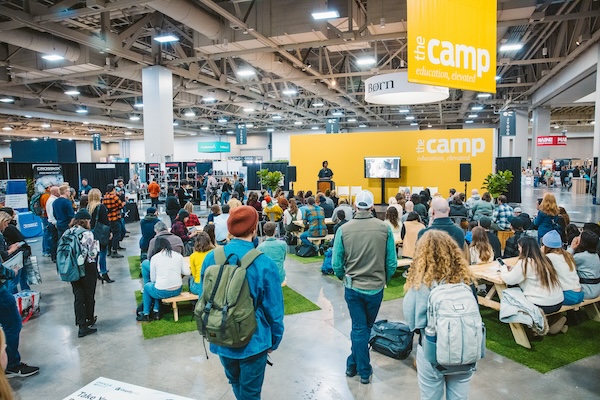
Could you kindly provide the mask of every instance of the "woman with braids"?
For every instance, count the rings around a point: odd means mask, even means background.
[[[421,343],[422,332],[427,325],[427,307],[430,290],[440,282],[448,284],[464,283],[470,286],[475,283],[467,261],[462,251],[448,233],[437,230],[429,230],[419,239],[405,286],[406,295],[403,302],[404,314],[410,329],[419,333],[419,343],[416,354],[416,363],[421,399],[443,399],[445,389],[447,399],[467,399],[470,386],[472,371],[451,375],[444,375],[436,369],[425,357]]]

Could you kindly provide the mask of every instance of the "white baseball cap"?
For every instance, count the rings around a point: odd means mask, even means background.
[[[362,190],[362,191],[358,193],[355,199],[355,203],[357,208],[362,209],[367,209],[371,208],[374,204],[374,197],[373,195],[370,191],[366,190]]]

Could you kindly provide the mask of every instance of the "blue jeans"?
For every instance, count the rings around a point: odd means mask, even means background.
[[[19,292],[18,287],[20,283],[20,291],[31,290],[31,289],[27,281],[27,273],[23,267],[15,274],[15,276],[9,284],[11,294],[15,294]]]
[[[177,296],[181,293],[181,287],[175,290],[160,290],[155,288],[155,282],[149,282],[144,285],[143,302],[143,312],[145,315],[149,315],[151,306],[154,299],[154,312],[158,314],[160,307],[160,299],[168,298],[172,297]]]
[[[583,290],[576,292],[572,290],[567,290],[569,291],[563,291],[564,297],[563,305],[575,305],[581,303],[584,299],[584,294]]]
[[[351,342],[352,342],[351,353],[347,360],[347,371],[352,372],[356,371],[362,378],[368,379],[372,373],[372,368],[370,364],[370,358],[368,344],[370,338],[371,330],[375,321],[383,298],[383,290],[374,295],[368,295],[360,293],[352,289],[345,288],[344,298],[345,298],[352,321]]]
[[[438,400],[444,398],[444,387],[446,391],[446,400],[458,400],[467,399],[468,397],[472,372],[468,372],[463,374],[451,375],[445,376],[435,369],[431,363],[426,360],[422,346],[418,344],[416,359],[417,367],[418,383],[421,395],[421,400]]]
[[[19,314],[15,299],[11,293],[7,290],[5,286],[0,285],[0,324],[2,325],[6,338],[7,347],[6,350],[8,357],[8,363],[7,368],[13,368],[19,366],[21,362],[21,358],[19,352],[18,352],[20,332],[22,327],[22,320]]]
[[[305,244],[311,246],[316,246],[307,239],[307,238],[311,236],[308,231],[306,231],[302,233],[301,232],[300,237],[302,244]]]
[[[51,252],[51,242],[52,240],[51,233],[48,229],[48,223],[49,225],[48,218],[46,217],[41,217],[43,229],[42,246],[42,250],[43,254],[50,254]]]
[[[121,234],[119,242],[120,241],[121,241],[125,238],[126,234],[126,229],[124,217],[123,216],[120,220]]]
[[[222,205],[227,203],[229,201],[230,197],[230,193],[228,192],[223,192],[221,196],[221,201]]]
[[[247,400],[260,399],[267,360],[267,350],[256,355],[243,359],[234,359],[220,356],[221,362],[225,370],[225,373],[229,381],[232,386],[235,397],[239,400]]]
[[[104,274],[108,272],[107,267],[106,261],[107,257],[107,247],[103,247],[101,246],[98,258],[99,274]]]
[[[146,259],[141,264],[141,271],[144,285],[149,282],[150,282],[150,260]]]
[[[192,294],[201,295],[203,291],[202,282],[198,283],[196,283],[193,276],[192,275],[189,279],[189,289]]]

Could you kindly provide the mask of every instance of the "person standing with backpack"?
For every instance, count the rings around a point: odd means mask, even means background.
[[[77,257],[78,263],[81,259],[84,263],[85,275],[78,280],[71,282],[73,293],[75,298],[74,307],[76,322],[79,328],[78,333],[79,338],[95,333],[97,329],[93,327],[97,319],[94,315],[95,303],[95,294],[97,278],[98,274],[97,269],[97,258],[100,248],[98,241],[94,239],[94,236],[90,229],[90,224],[91,216],[85,208],[78,211],[74,216],[67,234],[77,235],[80,245],[81,253]]]
[[[416,363],[421,399],[438,400],[444,398],[444,389],[448,400],[468,399],[471,375],[477,359],[481,358],[481,346],[485,345],[485,339],[472,331],[482,332],[481,319],[476,297],[470,286],[475,282],[469,266],[462,250],[448,233],[440,230],[428,230],[419,240],[405,286],[406,294],[403,301],[404,316],[410,329],[419,333],[419,338],[416,357]],[[432,343],[437,337],[437,350],[441,349],[443,341],[441,336],[446,332],[440,329],[436,330],[436,321],[441,322],[441,312],[430,306],[434,303],[456,305],[454,298],[444,297],[447,288],[462,295],[460,307],[476,313],[470,320],[478,322],[478,327],[470,330],[466,336],[460,335],[462,329],[452,330],[448,346],[452,348],[452,352],[462,356],[465,348],[474,349],[473,362],[469,364],[449,367],[447,360],[442,361],[435,347],[431,353],[424,350],[427,346],[426,340],[430,338]],[[456,345],[456,340],[464,342]],[[452,374],[446,373],[452,368]],[[463,320],[458,320],[460,327]],[[457,326],[449,323],[450,327]]]
[[[353,377],[359,374],[361,384],[369,384],[373,372],[370,360],[368,345],[372,328],[377,316],[383,297],[383,290],[386,284],[393,276],[397,267],[397,260],[395,242],[391,229],[382,221],[372,215],[374,200],[373,193],[363,189],[356,197],[355,204],[357,211],[353,219],[337,229],[332,257],[332,267],[336,276],[344,282],[345,291],[344,295],[352,321],[351,341],[352,343],[351,352],[346,361],[346,376]]]
[[[53,211],[53,215],[56,220],[56,226],[58,233],[58,241],[64,232],[69,228],[69,224],[74,216],[74,211],[71,200],[70,195],[70,188],[68,184],[64,184],[59,187],[59,197],[52,203]]]
[[[256,327],[247,343],[237,347],[229,347],[212,343],[209,334],[210,350],[219,356],[227,377],[237,400],[247,400],[260,399],[267,361],[269,353],[276,350],[281,342],[284,330],[283,320],[284,312],[282,291],[276,265],[269,257],[260,253],[256,256],[253,240],[256,235],[258,220],[258,214],[254,208],[249,206],[240,206],[231,211],[227,226],[233,238],[228,244],[207,254],[202,266],[201,280],[203,284],[203,294],[197,305],[202,304],[211,295],[210,284],[215,277],[214,268],[222,268],[215,260],[228,264],[243,263],[242,259],[248,254],[255,257],[246,269],[246,284],[241,286],[248,291],[240,290],[239,303],[244,293],[251,298],[250,306],[254,308],[255,323]],[[222,280],[223,284],[228,285],[228,281]],[[213,312],[222,313],[214,308]],[[198,307],[195,313],[198,317]]]

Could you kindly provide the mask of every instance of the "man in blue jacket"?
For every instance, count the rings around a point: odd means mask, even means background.
[[[267,360],[267,355],[278,348],[282,338],[284,329],[283,322],[284,309],[282,291],[277,267],[273,261],[262,253],[250,265],[247,270],[247,278],[250,295],[253,299],[257,324],[257,328],[248,344],[240,348],[224,347],[210,343],[210,350],[219,356],[227,377],[238,400],[260,399]],[[239,206],[230,211],[227,226],[230,234],[234,237],[224,248],[228,260],[232,263],[242,259],[244,255],[254,248],[253,239],[256,235],[258,220],[258,212],[251,206]],[[202,268],[202,280],[207,267],[215,264],[214,252],[210,252],[205,258]]]

